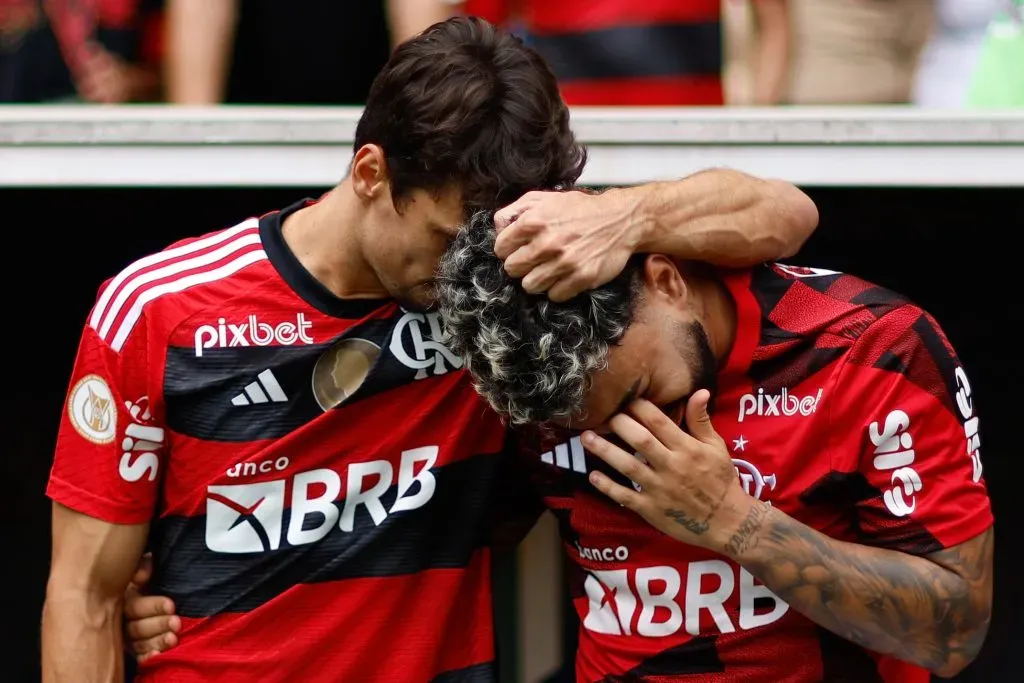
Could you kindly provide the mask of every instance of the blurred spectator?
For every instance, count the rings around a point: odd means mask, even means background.
[[[160,16],[162,0],[0,0],[0,102],[32,103],[77,101],[111,103],[151,100],[159,96]]]
[[[169,102],[185,104],[243,103],[258,104],[362,104],[374,77],[388,59],[391,44],[397,44],[451,13],[451,3],[440,0],[190,0],[167,0],[168,26],[167,84]]]
[[[464,12],[484,17],[495,23],[519,23],[528,41],[548,59],[560,81],[564,98],[572,105],[719,105],[724,104],[722,0],[465,0]],[[785,0],[752,0],[757,42],[750,60],[755,72],[752,100],[758,104],[774,104],[781,98],[789,51],[789,28]]]
[[[937,0],[936,28],[923,53],[915,85],[914,102],[921,106],[931,108],[960,108],[965,106],[968,89],[976,66],[989,23],[1004,4],[1006,0]]]
[[[787,99],[791,104],[896,104],[909,102],[920,54],[929,36],[932,24],[934,0],[788,0],[794,27],[794,50]]]

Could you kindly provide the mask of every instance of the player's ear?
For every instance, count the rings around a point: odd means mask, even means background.
[[[648,294],[665,299],[668,303],[677,306],[685,303],[688,293],[688,289],[679,269],[671,258],[658,254],[647,255],[645,260],[643,274]]]
[[[360,199],[371,200],[383,192],[389,192],[387,166],[383,150],[380,146],[372,144],[362,145],[354,155],[351,167],[350,174],[353,190]]]

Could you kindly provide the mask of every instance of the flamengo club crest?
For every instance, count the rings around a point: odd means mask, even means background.
[[[745,460],[733,458],[732,461],[742,487],[746,493],[757,500],[762,500],[763,493],[774,491],[777,481],[776,474],[762,475],[755,465]]]
[[[406,312],[397,322],[393,331],[389,348],[393,356],[402,364],[417,371],[415,376],[417,380],[427,377],[429,369],[434,376],[445,374],[450,371],[460,369],[463,365],[462,359],[457,356],[443,344],[438,341],[442,336],[439,314],[435,312],[428,313]]]

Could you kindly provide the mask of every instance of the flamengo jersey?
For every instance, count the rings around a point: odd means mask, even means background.
[[[141,665],[141,681],[291,682],[382,681],[494,681],[488,513],[505,430],[468,383],[459,359],[438,341],[437,315],[402,311],[393,301],[340,300],[329,293],[304,270],[282,240],[281,222],[296,207],[179,245],[134,263],[104,286],[85,328],[61,425],[48,494],[62,505],[115,524],[150,523],[157,572],[152,591],[172,597],[183,622],[181,645]]]
[[[730,448],[736,473],[748,494],[835,538],[922,555],[968,541],[991,526],[992,516],[982,476],[978,423],[970,381],[935,321],[902,297],[851,276],[819,269],[774,265],[730,275],[725,279],[738,307],[738,331],[733,350],[720,372],[712,423]],[[796,683],[849,681],[859,683],[927,683],[927,671],[870,653],[826,631],[793,610],[746,571],[723,556],[686,545],[661,534],[635,514],[614,504],[590,486],[586,474],[593,467],[624,481],[573,439],[533,456],[542,493],[559,520],[564,544],[574,564],[570,586],[581,623],[577,668],[578,681],[670,681]]]

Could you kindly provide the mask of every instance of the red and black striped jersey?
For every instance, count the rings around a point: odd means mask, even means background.
[[[544,56],[557,76],[563,97],[569,105],[653,105],[670,106],[723,104],[723,45],[720,0],[467,0],[465,12],[482,16],[496,22],[502,22],[518,13],[529,44]]]
[[[137,261],[104,285],[84,330],[61,425],[48,494],[62,505],[115,524],[151,523],[151,543],[157,568],[152,591],[172,597],[184,624],[179,647],[141,664],[140,681],[444,681],[493,682],[494,644],[490,576],[490,517],[505,428],[474,392],[458,360],[440,341],[438,315],[404,310],[391,300],[338,300],[303,269],[282,238],[281,222],[296,207],[183,243]]]
[[[725,276],[737,307],[739,332],[720,374],[711,419],[730,450],[737,476],[747,492],[833,538],[921,555],[964,543],[986,530],[993,521],[981,470],[979,424],[969,377],[934,319],[903,297],[847,274],[775,264]],[[806,683],[821,681],[908,683],[929,681],[927,671],[865,650],[828,632],[792,609],[744,569],[723,556],[683,544],[661,534],[635,514],[604,497],[587,482],[590,468],[611,472],[573,439],[552,449],[534,450],[535,481],[559,520],[565,548],[573,562],[570,587],[581,623],[576,675],[579,681],[668,681]]]

